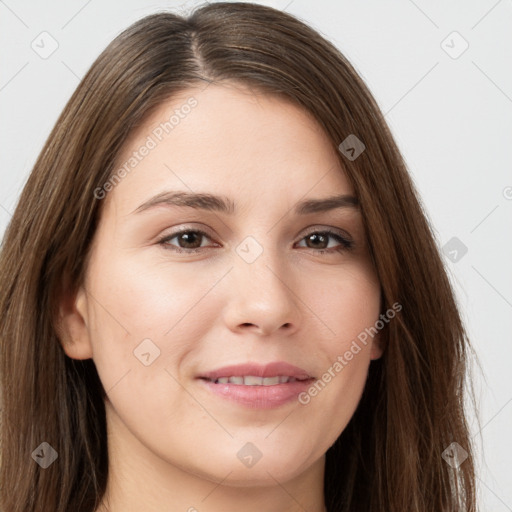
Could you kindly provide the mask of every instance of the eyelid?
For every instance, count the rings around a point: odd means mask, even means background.
[[[309,229],[308,227],[306,233],[301,237],[305,237],[310,234],[318,232],[332,233],[336,234],[341,237],[350,242],[354,242],[354,240],[350,233],[340,228],[332,227],[327,226],[323,227],[319,225],[314,225]]]
[[[188,232],[195,232],[200,233],[211,239],[215,239],[215,235],[209,232],[213,231],[206,227],[197,227],[194,225],[190,225],[185,223],[163,230],[169,234],[159,235],[159,239],[168,238],[172,238],[183,233]]]

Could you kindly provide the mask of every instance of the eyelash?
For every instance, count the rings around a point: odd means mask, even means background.
[[[300,241],[304,240],[305,238],[314,234],[328,235],[341,243],[341,247],[326,249],[310,249],[319,254],[329,254],[340,253],[353,248],[354,242],[342,236],[338,233],[328,229],[324,230],[312,231],[304,236]],[[181,248],[170,244],[167,242],[178,236],[187,233],[192,233],[199,234],[209,239],[211,238],[207,233],[199,229],[187,229],[167,235],[156,242],[167,250],[171,250],[180,253],[195,253],[200,252],[205,248],[197,248],[191,249]]]

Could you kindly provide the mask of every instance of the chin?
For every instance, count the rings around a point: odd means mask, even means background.
[[[262,455],[260,459],[251,466],[247,466],[236,457],[233,462],[231,454],[228,459],[222,466],[222,471],[215,470],[215,478],[223,480],[222,484],[237,487],[250,487],[273,486],[276,484],[276,480],[281,483],[288,481],[296,477],[306,470],[315,461],[304,459],[298,460],[297,454],[288,452],[286,457],[280,456],[276,451],[273,455],[269,456]]]

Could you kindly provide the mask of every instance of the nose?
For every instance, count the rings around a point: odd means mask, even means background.
[[[234,267],[229,276],[227,287],[228,303],[224,311],[224,319],[231,331],[240,333],[250,331],[263,336],[268,336],[273,334],[290,335],[300,327],[301,318],[300,299],[295,290],[293,274],[286,266],[282,256],[275,251],[265,250],[254,262],[249,262],[238,255],[234,256]]]

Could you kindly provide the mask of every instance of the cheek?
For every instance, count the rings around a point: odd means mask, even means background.
[[[321,422],[315,426],[323,430],[332,443],[343,430],[353,415],[363,392],[369,368],[371,348],[378,334],[375,327],[379,319],[380,309],[380,286],[374,273],[367,266],[359,268],[356,267],[338,278],[335,285],[330,286],[331,293],[319,298],[317,303],[332,333],[319,341],[319,351],[322,355],[323,367],[316,380],[308,390],[299,397],[299,401],[303,407],[310,408],[310,416]]]
[[[184,262],[182,270],[179,264],[174,263],[172,268],[161,262],[148,262],[138,256],[113,259],[98,253],[95,261],[91,261],[90,300],[92,307],[90,313],[90,329],[94,360],[105,387],[114,382],[129,371],[134,377],[141,372],[146,382],[166,369],[177,375],[182,360],[196,349],[210,327],[219,318],[218,301],[213,300],[215,285],[225,273],[225,269],[198,273]]]
[[[321,293],[316,294],[315,305],[321,313],[321,318],[325,320],[330,334],[323,339],[323,351],[335,357],[349,348],[351,342],[368,328],[374,326],[379,317],[381,305],[381,289],[376,273],[370,265],[364,261],[347,266],[326,280]]]
[[[97,264],[91,273],[90,288],[94,298],[91,302],[90,329],[94,360],[98,373],[112,405],[119,415],[141,439],[145,437],[143,433],[149,426],[180,424],[187,432],[187,423],[195,417],[204,416],[204,412],[180,384],[184,379],[181,373],[184,361],[200,349],[200,342],[218,317],[214,301],[205,297],[223,274],[204,272],[204,279],[192,272],[180,270],[176,264],[173,269],[154,262],[147,266],[142,259],[128,258],[116,260],[116,264],[108,263]],[[183,430],[175,434],[183,440]],[[169,443],[180,442],[170,436]],[[97,262],[106,260],[99,255]],[[200,313],[201,322],[197,321]]]

